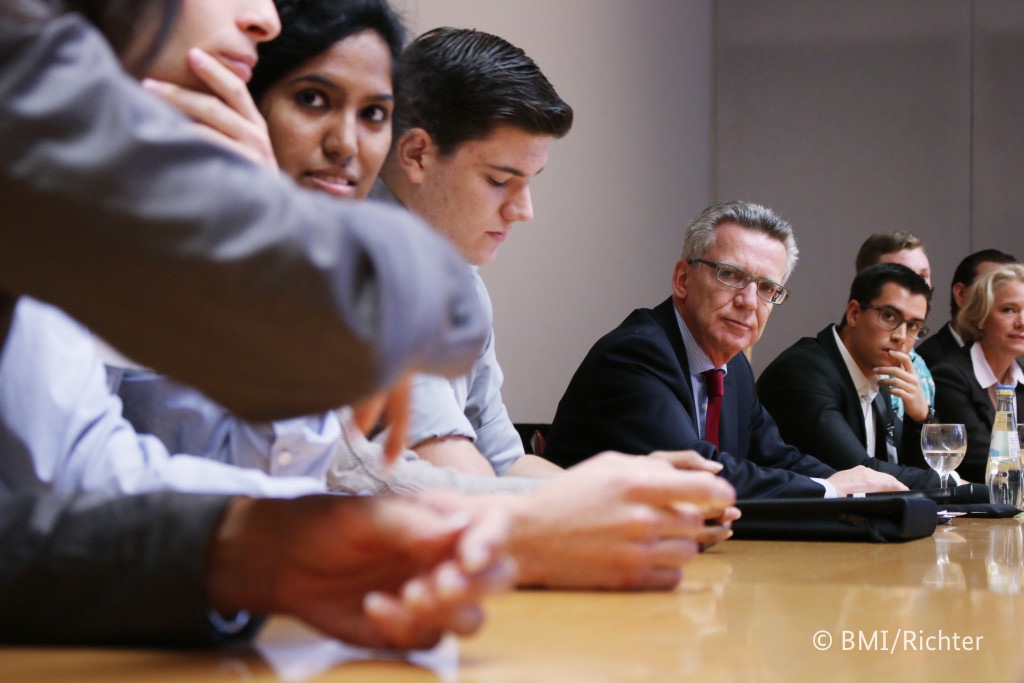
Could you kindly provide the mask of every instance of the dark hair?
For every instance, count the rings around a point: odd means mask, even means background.
[[[394,128],[395,139],[412,128],[422,128],[428,133],[442,154],[452,154],[460,143],[486,138],[497,125],[508,124],[532,133],[561,138],[570,131],[574,111],[558,94],[536,64],[519,48],[497,36],[470,29],[438,28],[419,36],[403,52],[400,67],[402,78],[396,89]]]
[[[275,0],[282,25],[280,36],[258,46],[259,59],[248,88],[257,103],[267,90],[296,68],[327,50],[333,45],[365,30],[373,30],[387,43],[391,56],[393,82],[397,82],[397,70],[400,55],[405,38],[405,31],[401,20],[385,0]]]
[[[892,232],[872,234],[860,247],[855,262],[856,271],[859,272],[872,265],[878,263],[880,258],[885,255],[905,250],[923,248],[923,242],[915,235],[906,231],[892,231]]]
[[[856,301],[863,306],[870,305],[872,301],[881,295],[883,289],[886,284],[893,283],[907,290],[912,294],[925,296],[927,303],[926,311],[930,311],[932,290],[924,279],[912,270],[901,264],[889,263],[878,263],[861,270],[855,277],[851,285],[848,301]],[[837,328],[842,329],[846,323],[845,312]]]
[[[57,11],[74,11],[80,13],[100,31],[123,62],[126,70],[136,76],[141,76],[160,50],[176,22],[180,10],[181,0],[65,0],[59,3],[48,3]]]
[[[951,319],[955,319],[958,313],[959,308],[953,295],[953,289],[957,283],[968,286],[972,285],[978,276],[978,268],[982,263],[991,262],[1005,265],[1018,262],[1014,256],[996,249],[987,249],[971,253],[959,263],[954,272],[950,288],[950,311]]]

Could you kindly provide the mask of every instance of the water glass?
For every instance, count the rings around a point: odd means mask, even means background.
[[[963,460],[967,446],[966,430],[964,424],[940,424],[930,423],[922,426],[921,439],[921,446],[925,461],[940,476],[940,489],[946,489],[948,485],[948,476]]]

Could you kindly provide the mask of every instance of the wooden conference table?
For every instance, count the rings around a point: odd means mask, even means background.
[[[689,564],[684,582],[673,593],[618,593],[519,591],[489,601],[489,621],[481,635],[463,640],[450,639],[434,650],[405,660],[376,658],[314,635],[290,619],[271,619],[253,648],[240,651],[184,652],[58,648],[0,648],[0,681],[64,682],[69,681],[381,681],[493,683],[497,682],[776,681],[964,681],[968,683],[1024,682],[1024,526],[1019,520],[960,520],[938,528],[932,537],[902,544],[728,541]]]

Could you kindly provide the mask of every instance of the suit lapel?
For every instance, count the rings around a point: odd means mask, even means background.
[[[866,447],[867,441],[863,415],[860,406],[860,398],[835,339],[833,331],[833,325],[829,325],[817,335],[818,342],[835,368],[842,382],[844,391],[847,395],[847,404],[852,406],[857,410],[856,414],[851,413],[843,417],[847,422],[856,425],[855,430],[862,444]],[[876,434],[880,424],[884,424],[878,417],[876,408]],[[884,430],[882,436],[882,445],[884,453]],[[876,455],[878,451],[878,440],[876,436]]]
[[[739,435],[738,417],[741,411],[739,405],[742,389],[738,381],[742,372],[742,364],[746,362],[746,358],[740,354],[727,364],[729,371],[725,377],[724,393],[722,400],[719,435],[720,450],[731,453],[741,452],[738,441]]]
[[[969,379],[972,390],[972,400],[984,413],[987,425],[990,430],[993,426],[995,417],[995,409],[987,391],[979,386],[975,378],[973,365],[969,354],[958,356],[956,362],[960,363]],[[1016,385],[1015,390],[1018,412],[1024,412],[1024,386]],[[1024,362],[1018,357],[1017,362],[1024,370]],[[1024,421],[1024,417],[1017,415],[1018,422]]]
[[[977,413],[984,416],[987,427],[990,431],[994,423],[995,410],[987,390],[979,385],[975,375],[970,353],[971,343],[961,352],[951,356],[947,359],[960,367],[971,388],[971,399]]]
[[[940,331],[939,335],[940,335],[939,345],[947,356],[953,353],[961,348],[953,334],[948,322]]]
[[[691,419],[694,429],[699,433],[697,418],[698,411],[694,405],[692,381],[685,349],[675,314],[675,310],[671,297],[652,309],[653,317],[666,333],[678,361],[683,384],[680,388],[679,398]],[[729,381],[727,375],[725,394],[723,398],[723,419],[728,404],[728,392]]]
[[[986,390],[977,385],[976,380],[972,384],[972,393],[973,401],[976,407],[984,417],[987,426],[990,431],[994,423],[995,411],[990,398]],[[972,379],[973,377],[973,368],[972,370]]]

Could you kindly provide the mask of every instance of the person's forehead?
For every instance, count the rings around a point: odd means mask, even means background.
[[[1006,301],[1010,299],[1020,299],[1024,293],[1024,282],[1016,278],[1008,279],[1002,281],[995,286],[993,290],[994,298],[1000,301]]]
[[[718,225],[714,242],[705,254],[705,258],[738,266],[756,276],[780,281],[785,273],[788,255],[784,244],[768,234],[733,223],[726,222]]]
[[[1005,264],[992,261],[982,261],[977,265],[975,273],[975,279],[976,279],[1000,267]]]
[[[917,247],[909,249],[905,249],[880,256],[879,262],[884,263],[893,263],[903,265],[911,269],[916,271],[924,269],[929,269],[930,265],[927,256],[922,247]]]
[[[384,78],[390,87],[392,74],[391,54],[387,44],[379,33],[371,29],[364,29],[333,43],[324,50],[293,69],[291,73],[325,70],[351,77],[365,79]]]
[[[504,125],[495,128],[482,139],[465,141],[457,147],[453,155],[456,160],[475,166],[486,166],[522,177],[531,177],[541,172],[547,163],[549,147],[552,140],[551,136],[532,133],[516,127]]]
[[[888,306],[897,310],[906,318],[924,318],[927,313],[927,297],[923,294],[914,293],[897,283],[889,282],[884,285],[879,295],[871,303],[878,306]]]

